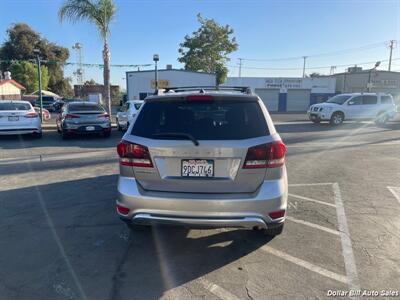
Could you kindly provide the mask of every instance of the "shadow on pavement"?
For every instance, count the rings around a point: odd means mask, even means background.
[[[219,269],[258,249],[270,240],[256,231],[240,230],[225,231],[219,230],[191,230],[174,227],[159,227],[149,230],[130,232],[118,218],[115,211],[116,186],[117,176],[113,175],[30,187],[0,192],[0,246],[1,252],[0,267],[0,294],[7,299],[49,299],[82,298],[79,286],[88,299],[158,299],[167,291]]]

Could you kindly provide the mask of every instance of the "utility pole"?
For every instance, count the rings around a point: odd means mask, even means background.
[[[305,69],[307,56],[303,56],[303,73],[302,77],[305,78]]]
[[[38,71],[38,75],[39,93],[40,113],[40,117],[42,123],[43,121],[42,117],[43,109],[42,93],[42,89],[41,70],[41,63],[39,55],[40,55],[40,50],[38,49],[34,49],[33,51],[36,55],[36,60]]]
[[[395,41],[396,40],[390,40],[390,44],[389,46],[390,50],[389,63],[388,67],[388,71],[391,71],[392,54],[392,52],[394,47]]]
[[[336,67],[337,66],[331,66],[330,71],[330,75],[334,75]]]
[[[239,78],[241,78],[242,64],[242,62],[243,58],[238,58],[239,62]]]

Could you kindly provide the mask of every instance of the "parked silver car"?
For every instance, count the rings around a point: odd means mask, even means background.
[[[57,128],[58,132],[61,133],[63,140],[74,135],[93,134],[101,134],[105,137],[110,137],[111,131],[111,121],[109,115],[102,106],[95,103],[78,101],[80,102],[72,102],[68,103],[63,106],[59,115],[56,120]]]
[[[240,88],[214,90],[202,88],[185,90],[181,88],[151,96],[146,99],[137,117],[123,137],[117,148],[120,159],[120,173],[118,185],[117,213],[132,228],[155,223],[172,224],[180,224],[192,227],[236,227],[261,229],[271,235],[276,235],[282,232],[287,204],[288,187],[285,163],[286,148],[275,128],[267,110],[262,101],[248,89]]]

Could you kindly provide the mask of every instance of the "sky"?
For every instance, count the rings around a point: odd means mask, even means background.
[[[306,63],[306,73],[318,72],[324,74],[329,74],[331,66],[337,66],[335,72],[344,71],[346,67],[356,64],[369,69],[378,61],[382,61],[380,69],[387,69],[389,54],[389,40],[399,40],[398,46],[393,51],[392,70],[400,70],[400,0],[336,0],[309,1],[304,0],[280,1],[254,0],[116,0],[117,14],[111,26],[110,48],[111,52],[111,64],[152,64],[152,55],[156,53],[160,55],[159,67],[164,69],[166,64],[172,64],[174,68],[183,68],[182,64],[177,61],[179,44],[183,41],[185,35],[190,34],[199,27],[196,16],[200,12],[205,18],[212,18],[222,25],[230,24],[240,48],[229,56],[229,76],[239,76],[238,58],[242,58],[242,76],[285,77],[302,77],[303,56],[307,56]],[[25,22],[47,39],[68,48],[70,52],[70,62],[77,62],[76,52],[71,48],[74,43],[79,42],[83,45],[83,63],[102,63],[102,42],[94,25],[87,22],[71,23],[60,23],[57,13],[63,0],[0,0],[0,44],[7,39],[6,31],[13,23]],[[136,70],[131,68],[111,67],[111,82],[125,87],[125,71]],[[93,79],[97,82],[102,82],[102,69],[88,66],[85,70],[85,80]],[[75,82],[74,67],[67,66],[65,70],[66,76],[71,76]]]

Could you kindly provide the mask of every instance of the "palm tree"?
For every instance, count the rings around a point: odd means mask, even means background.
[[[104,63],[103,72],[104,88],[105,100],[107,104],[107,110],[111,116],[111,106],[110,83],[110,52],[108,42],[108,38],[110,34],[109,26],[116,14],[116,7],[113,0],[65,0],[59,11],[59,17],[61,22],[67,19],[73,23],[83,20],[86,20],[96,25],[103,41],[103,59]]]

